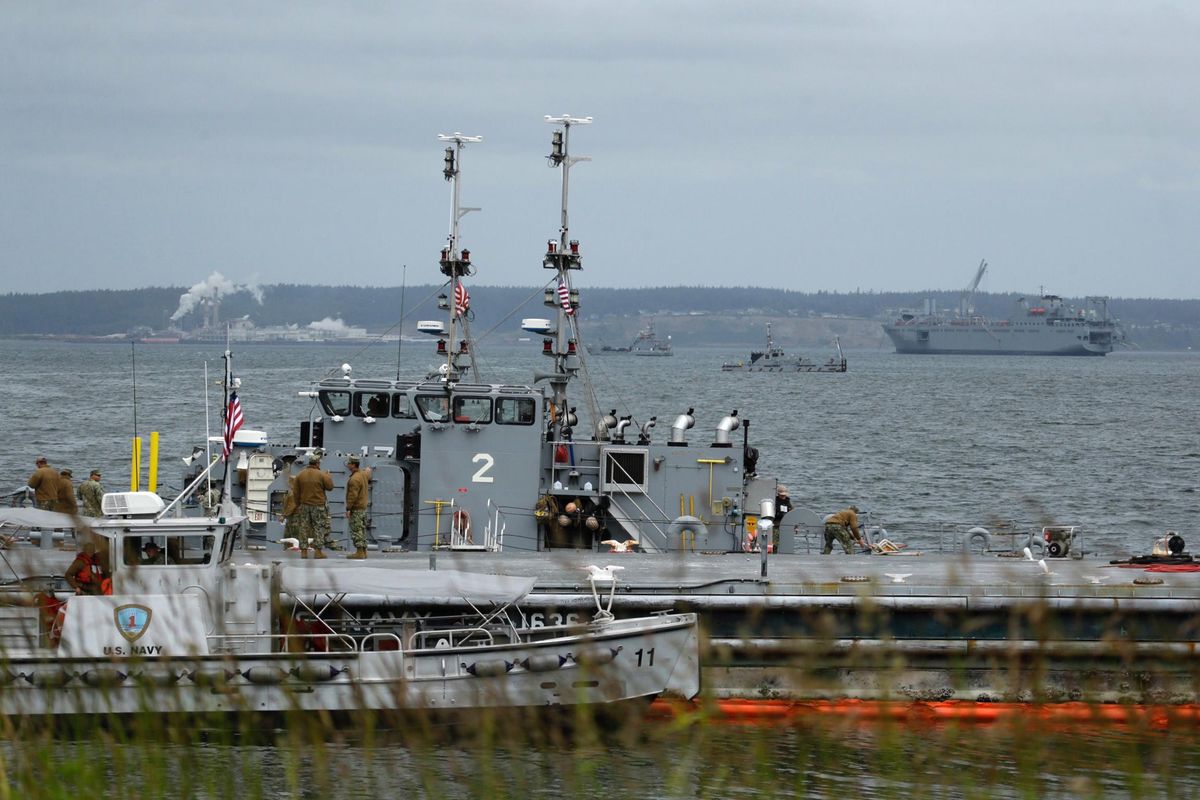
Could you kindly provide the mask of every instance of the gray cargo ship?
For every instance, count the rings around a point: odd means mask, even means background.
[[[940,313],[929,300],[923,310],[903,310],[896,321],[884,324],[883,328],[894,344],[897,353],[944,354],[1039,355],[1104,356],[1123,340],[1119,324],[1108,316],[1107,297],[1087,297],[1085,307],[1068,306],[1060,296],[1043,293],[1035,303],[1028,298],[1018,299],[1018,310],[1010,319],[996,320],[975,314],[971,301],[987,267],[986,262],[981,262],[974,279],[964,292],[959,308],[952,314]]]

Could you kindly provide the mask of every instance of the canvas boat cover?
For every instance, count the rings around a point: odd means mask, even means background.
[[[2,507],[0,511],[0,526],[7,528],[38,530],[43,529],[72,529],[76,527],[75,518],[68,514],[44,510],[31,507]]]
[[[445,604],[465,600],[475,605],[515,603],[527,595],[533,588],[536,579],[448,570],[427,570],[376,568],[348,564],[335,567],[315,564],[311,566],[284,566],[281,578],[283,591],[300,598],[322,595],[370,595],[407,602],[423,601],[433,604]]]

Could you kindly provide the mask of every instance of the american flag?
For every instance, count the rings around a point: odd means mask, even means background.
[[[458,282],[455,287],[454,293],[456,314],[460,316],[466,313],[469,308],[469,297],[467,289],[463,283]]]
[[[233,444],[235,434],[242,426],[244,421],[240,401],[236,392],[231,392],[225,418],[223,458],[228,460]]]
[[[564,280],[560,280],[558,287],[558,296],[561,305],[567,315],[571,315],[575,312],[571,305],[569,290]]]

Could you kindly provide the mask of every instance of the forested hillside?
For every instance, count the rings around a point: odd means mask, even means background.
[[[890,318],[898,308],[922,307],[928,297],[942,309],[958,307],[959,293],[946,291],[811,293],[748,287],[717,288],[692,286],[642,289],[582,289],[582,316],[601,339],[619,342],[651,318],[658,319],[660,333],[689,335],[679,343],[706,344],[754,341],[762,319],[832,317],[879,321]],[[0,335],[123,335],[135,329],[161,331],[173,328],[189,331],[202,323],[199,310],[172,321],[186,288],[161,287],[118,291],[84,291],[0,295]],[[377,333],[394,328],[404,311],[406,333],[412,331],[416,319],[436,317],[436,297],[444,289],[431,285],[387,288],[343,286],[302,286],[285,284],[261,287],[261,303],[249,292],[239,291],[220,298],[220,319],[248,317],[258,326],[305,325],[330,317]],[[1134,299],[1112,298],[1109,313],[1121,320],[1134,343],[1143,349],[1200,349],[1200,300]],[[521,316],[546,316],[542,288],[470,286],[471,302],[477,333],[498,326],[515,330]],[[980,293],[974,297],[976,312],[998,318],[1008,317],[1015,310],[1018,295]],[[707,324],[688,323],[684,317],[708,317]],[[1082,302],[1082,298],[1067,298],[1068,302]]]

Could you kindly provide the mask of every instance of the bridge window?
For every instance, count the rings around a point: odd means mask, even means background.
[[[415,413],[413,410],[412,405],[407,395],[402,393],[399,393],[392,396],[392,416],[399,418],[415,418]]]
[[[390,408],[390,398],[388,392],[355,392],[354,397],[354,415],[361,417],[369,416],[375,418],[388,417]]]
[[[348,416],[351,412],[351,393],[347,391],[341,391],[321,390],[319,393],[319,401],[326,415]]]
[[[449,417],[449,405],[447,397],[443,395],[418,395],[415,400],[418,409],[423,419],[428,422],[447,422]]]
[[[492,407],[490,398],[484,397],[474,397],[456,396],[454,400],[454,423],[479,423],[483,424],[490,423],[492,418]]]
[[[531,398],[498,398],[496,402],[496,424],[521,425],[533,425],[535,420],[535,401]]]
[[[144,536],[130,536],[125,539],[123,548],[124,564],[128,566],[159,566],[204,565],[211,563],[215,542],[215,536],[209,534],[199,535]]]

